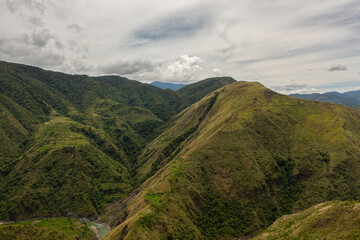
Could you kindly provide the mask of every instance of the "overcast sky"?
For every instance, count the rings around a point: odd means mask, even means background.
[[[56,71],[93,75],[115,74],[145,82],[160,81],[189,83],[213,76],[231,76],[238,80],[258,81],[275,90],[285,93],[305,92],[344,91],[360,89],[360,1],[348,0],[220,0],[175,0],[130,0],[0,0],[0,60],[29,64]]]

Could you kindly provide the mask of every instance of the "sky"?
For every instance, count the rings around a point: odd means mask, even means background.
[[[46,69],[74,74],[103,75],[119,75],[144,82],[160,81],[178,83],[189,83],[216,76],[231,76],[237,80],[257,81],[274,90],[283,93],[310,93],[315,92],[360,90],[360,1],[356,0],[236,0],[184,0],[180,1],[166,0],[130,0],[0,0],[0,60],[33,65]]]

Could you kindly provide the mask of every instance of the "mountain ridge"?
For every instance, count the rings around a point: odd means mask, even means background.
[[[44,70],[35,67],[4,62],[0,62],[0,135],[4,142],[0,147],[1,152],[0,161],[0,201],[1,219],[17,220],[38,217],[64,216],[68,214],[81,217],[97,217],[105,205],[127,195],[136,184],[131,180],[135,174],[136,158],[148,142],[163,131],[160,127],[179,111],[189,105],[175,92],[165,91],[153,86],[117,76],[90,77],[85,75],[72,75]],[[228,83],[219,79],[220,85]],[[204,83],[195,83],[201,86]],[[206,91],[198,94],[206,94]]]
[[[351,91],[342,93],[336,92],[317,93],[307,94],[290,94],[290,96],[298,98],[316,101],[333,103],[346,105],[346,106],[355,108],[356,106],[360,105],[360,90],[356,90],[358,91]]]
[[[168,89],[175,91],[178,90],[187,85],[187,84],[178,83],[164,82],[158,81],[156,81],[149,84],[160,88],[165,90]]]
[[[360,114],[349,108],[339,105],[301,100],[276,93],[258,83],[238,82],[219,89],[180,113],[173,127],[163,133],[152,142],[144,152],[144,164],[139,171],[151,171],[154,165],[159,166],[158,170],[127,198],[110,206],[105,216],[114,228],[105,239],[155,239],[168,238],[209,239],[242,237],[247,238],[252,236],[284,214],[304,209],[314,204],[335,198],[348,199],[356,198],[356,180],[358,176],[358,163],[360,130],[358,125]],[[168,140],[170,135],[179,143]]]

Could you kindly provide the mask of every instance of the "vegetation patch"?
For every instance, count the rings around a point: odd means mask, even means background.
[[[150,204],[152,207],[156,208],[160,206],[161,200],[165,193],[157,193],[152,190],[149,190],[144,197],[146,202]]]
[[[254,238],[254,240],[269,239],[360,239],[360,204],[355,202],[349,202],[333,201],[316,205],[308,209],[292,215],[286,215],[280,218],[262,233]]]
[[[54,240],[57,239],[69,239],[67,240],[84,239],[92,240],[95,238],[95,234],[89,229],[85,223],[76,219],[70,218],[52,218],[48,219],[31,220],[10,224],[0,225],[0,239],[21,239],[25,240],[42,239]]]

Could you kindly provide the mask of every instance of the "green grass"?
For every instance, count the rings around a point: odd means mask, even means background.
[[[19,222],[12,224],[0,225],[0,238],[3,239],[47,239],[51,240],[60,239],[90,239],[94,239],[95,235],[87,226],[84,222],[71,218],[51,218],[49,219],[35,219],[27,221]]]
[[[148,191],[145,196],[145,201],[149,203],[151,206],[155,208],[159,206],[161,202],[162,196],[163,198],[164,193],[156,193],[153,191]]]
[[[109,231],[107,227],[102,224],[99,224],[95,222],[88,222],[87,225],[89,227],[96,227],[98,229],[100,238],[103,239]]]

